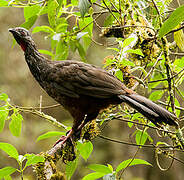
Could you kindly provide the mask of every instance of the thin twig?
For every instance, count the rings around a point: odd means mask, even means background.
[[[120,26],[121,24],[114,14],[113,14],[112,10],[108,7],[105,1],[106,0],[103,0],[103,2],[106,7],[112,15],[116,20],[117,21]]]
[[[133,146],[146,148],[150,148],[154,149],[158,148],[158,147],[153,144],[151,145],[139,145],[134,143],[130,143],[125,141],[122,141],[111,138],[105,136],[99,135],[100,136],[96,136],[98,137],[102,139],[103,139],[113,142],[122,144],[127,145]],[[159,146],[159,148],[163,149],[171,149],[169,148],[174,149],[178,147],[173,146]],[[183,153],[183,150],[179,150],[182,151]]]

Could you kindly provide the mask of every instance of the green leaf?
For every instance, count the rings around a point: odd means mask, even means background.
[[[0,149],[7,153],[9,156],[17,160],[18,160],[19,155],[16,149],[13,145],[6,143],[0,143]]]
[[[42,54],[45,54],[50,56],[53,57],[54,55],[51,51],[40,49],[39,48],[39,52]]]
[[[183,5],[179,7],[170,15],[170,16],[163,24],[158,33],[160,38],[164,36],[166,34],[172,30],[179,24],[184,20],[184,5]]]
[[[13,135],[18,137],[19,135],[20,137],[21,131],[23,118],[21,114],[17,113],[19,114],[15,113],[13,113],[11,116],[11,122],[9,124],[9,128],[11,132]]]
[[[112,25],[114,18],[111,13],[109,16],[108,15],[104,22],[104,25],[105,27],[110,26]]]
[[[136,50],[132,49],[127,49],[129,50],[125,51],[125,53],[133,53],[141,56],[145,56],[144,55],[140,49],[134,49]]]
[[[81,16],[84,17],[84,16],[88,11],[91,4],[90,4],[88,0],[79,0],[79,5],[78,6],[80,10]]]
[[[48,3],[48,17],[49,23],[51,27],[55,27],[56,25],[56,10],[59,5],[57,1],[55,0],[49,0]]]
[[[180,58],[182,59],[176,59],[173,64],[174,66],[174,70],[177,72],[181,71],[183,69],[184,65],[184,57]]]
[[[4,177],[4,180],[12,180],[11,176],[9,175],[8,175]]]
[[[67,179],[70,179],[75,171],[77,167],[78,161],[78,157],[73,161],[71,161],[67,162],[66,167],[65,174],[66,172]]]
[[[28,6],[24,7],[24,17],[26,22],[30,20],[28,19],[31,18],[33,16],[38,15],[41,9],[41,6],[37,5],[31,5],[33,6]]]
[[[21,28],[22,27],[29,29],[33,26],[36,21],[38,17],[37,15],[31,17],[27,20],[29,21],[24,22],[26,23],[21,24]]]
[[[82,180],[95,180],[104,176],[105,174],[104,173],[94,172],[95,173],[91,173],[82,178]]]
[[[144,160],[140,159],[135,159],[131,160],[133,159],[129,159],[127,160],[126,160],[119,164],[116,170],[116,173],[125,168],[128,166],[132,166],[142,164],[148,165],[152,166],[150,163]]]
[[[180,31],[174,32],[174,40],[179,48],[180,48],[181,51],[184,51],[184,35],[183,30],[178,30]],[[177,26],[177,28],[180,28],[182,26]]]
[[[57,45],[56,50],[55,60],[63,60],[67,59],[69,51],[69,49],[68,44],[64,41],[60,40]]]
[[[39,136],[36,140],[36,142],[40,141],[41,140],[49,138],[54,136],[58,136],[65,135],[65,132],[51,131],[49,132],[48,132]]]
[[[5,0],[0,0],[0,7],[7,7],[8,6],[8,2]]]
[[[59,22],[56,28],[56,32],[66,33],[67,31],[68,25],[66,21],[66,19],[61,18],[60,17]]]
[[[91,38],[93,29],[93,22],[92,24],[93,20],[92,17],[87,17],[89,18],[84,18],[83,20],[82,17],[79,21],[79,27],[80,29],[84,29],[83,32],[88,32],[88,33]]]
[[[151,77],[150,81],[156,81],[164,78],[164,76],[163,78],[161,73],[154,72],[152,75],[152,79]],[[162,81],[157,81],[159,82],[149,83],[149,89],[157,87],[161,82]]]
[[[0,96],[0,100],[5,101],[7,101],[8,97],[8,95],[4,93],[1,93]]]
[[[112,165],[108,164],[107,163],[108,168],[112,171],[110,172],[113,172],[113,168]]]
[[[157,100],[161,99],[162,95],[163,97],[164,91],[162,90],[157,90],[159,91],[155,91],[150,94],[149,99],[153,101],[157,101]]]
[[[90,37],[88,36],[83,36],[82,38],[83,42],[83,46],[85,53],[89,47],[89,45],[90,45],[92,41]]]
[[[107,49],[116,51],[117,52],[121,51],[117,48],[107,48]]]
[[[74,6],[77,6],[78,4],[78,0],[71,0],[71,4]]]
[[[54,33],[54,31],[51,27],[47,26],[37,26],[33,29],[32,33],[36,33],[41,31],[44,32],[50,33]]]
[[[8,111],[7,106],[2,106],[4,107],[0,107],[0,133],[3,129],[5,124],[5,122],[8,116],[9,112],[9,109]]]
[[[83,142],[85,143],[78,142],[77,145],[77,149],[79,150],[80,154],[83,158],[85,160],[87,160],[92,152],[93,150],[93,144],[89,141],[87,142]]]
[[[28,167],[26,166],[34,165],[40,162],[44,162],[45,160],[46,159],[42,156],[37,155],[33,154],[25,154],[24,157],[26,157],[27,161],[26,160],[26,164],[24,168]]]
[[[88,168],[92,170],[100,173],[104,173],[104,175],[107,174],[112,173],[111,169],[108,167],[104,165],[98,164],[91,164],[87,166],[89,167]]]
[[[77,49],[82,60],[83,61],[85,62],[86,61],[85,56],[86,58],[86,54],[85,51],[83,47],[80,43],[80,42],[77,41],[76,44]]]
[[[131,43],[132,42],[136,39],[132,37],[131,37],[129,38],[128,38],[123,41],[123,45],[122,48],[124,48],[130,45]]]
[[[144,132],[140,130],[137,130],[136,135],[136,144],[139,145],[144,145],[148,137],[148,133],[144,131]]]
[[[123,81],[123,74],[121,70],[117,70],[115,74],[116,77],[122,81]]]
[[[6,176],[10,175],[16,171],[16,168],[10,167],[12,166],[9,166],[5,167],[1,169],[0,170],[0,178],[2,178]]]
[[[121,64],[124,66],[135,66],[135,64],[127,59],[125,58],[123,58],[120,63]]]

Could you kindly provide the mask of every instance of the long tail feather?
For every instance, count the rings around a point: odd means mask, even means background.
[[[119,95],[119,98],[123,100],[123,102],[127,103],[129,105],[133,108],[135,109],[142,114],[156,125],[164,123],[167,124],[178,127],[178,123],[176,122],[177,118],[175,115],[158,105],[153,102],[150,100],[144,97],[137,94],[130,94],[128,95]]]

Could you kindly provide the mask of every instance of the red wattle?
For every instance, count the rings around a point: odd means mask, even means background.
[[[20,45],[23,51],[27,50],[26,49],[26,45],[23,43],[20,44]]]

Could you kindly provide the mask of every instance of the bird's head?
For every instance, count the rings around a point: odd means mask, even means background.
[[[24,28],[20,27],[15,27],[17,28],[10,28],[9,31],[10,32],[12,33],[14,37],[17,42],[21,47],[24,52],[26,50],[28,46],[33,45],[34,45],[34,43],[30,34],[28,30]]]

